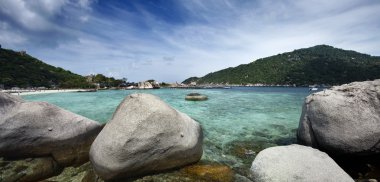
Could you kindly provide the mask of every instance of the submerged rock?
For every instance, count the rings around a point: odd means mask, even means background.
[[[258,182],[293,181],[313,181],[317,182],[321,181],[332,182],[338,181],[343,182],[353,182],[354,180],[344,171],[325,153],[313,148],[299,145],[290,145],[288,146],[283,146],[267,148],[259,153],[252,164],[251,170],[253,179]]]
[[[317,148],[335,154],[364,155],[376,155],[380,154],[380,80],[374,80],[376,81],[356,82],[335,87],[321,92],[315,93],[307,97],[304,105],[301,117],[297,136],[299,143]]]
[[[218,164],[196,164],[184,168],[180,171],[190,176],[194,176],[197,179],[202,179],[206,181],[223,182],[229,182],[233,181],[234,177],[234,173],[230,167],[224,165]]]
[[[63,172],[56,176],[47,179],[42,181],[43,182],[65,182],[69,181],[74,182],[105,182],[99,178],[95,173],[90,162],[88,162],[78,167],[68,167],[63,170]]]
[[[238,175],[234,174],[233,170],[227,166],[220,164],[215,163],[208,161],[204,161],[188,166],[181,169],[162,173],[144,176],[144,177],[136,179],[129,181],[138,182],[159,182],[163,181],[168,182],[226,182],[237,181],[241,182],[248,181],[245,177]]]
[[[32,182],[42,180],[58,174],[62,171],[62,168],[57,164],[53,158],[49,157],[45,157],[43,158],[30,158],[19,160],[11,161],[5,160],[0,158],[0,182],[13,182],[15,181],[20,182]]]
[[[12,96],[5,93],[0,93],[0,156],[11,158],[23,158],[32,157],[51,156],[62,166],[77,165],[88,161],[90,145],[102,128],[101,125],[94,121],[70,112],[48,103],[44,102],[27,102],[16,96]]]
[[[208,97],[204,95],[202,95],[198,93],[192,93],[188,94],[185,98],[185,100],[192,101],[201,101],[208,100]]]
[[[202,155],[202,142],[203,138],[201,128],[199,124],[188,116],[172,108],[157,97],[149,94],[133,94],[126,97],[118,107],[114,114],[112,119],[106,125],[92,144],[90,152],[90,159],[97,174],[102,178],[106,180],[129,177],[158,172],[187,165],[199,161]]]
[[[245,164],[250,165],[252,161],[259,152],[266,148],[271,147],[276,145],[265,140],[260,139],[258,138],[254,138],[256,139],[246,140],[235,140],[225,144],[223,151],[224,154],[231,155],[238,158],[242,160],[243,164]],[[250,166],[246,167],[249,168],[249,167]]]

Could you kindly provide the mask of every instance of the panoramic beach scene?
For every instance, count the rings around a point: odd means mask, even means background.
[[[0,0],[0,182],[243,182],[380,182],[380,1],[368,0],[304,0],[298,1],[250,0],[13,0]]]

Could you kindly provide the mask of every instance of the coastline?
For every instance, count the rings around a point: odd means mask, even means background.
[[[8,93],[12,95],[21,95],[19,96],[26,95],[45,94],[55,93],[72,92],[84,91],[86,89],[56,89],[54,90],[3,90],[0,92]]]

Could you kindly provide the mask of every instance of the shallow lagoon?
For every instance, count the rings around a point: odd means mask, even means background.
[[[199,89],[195,90],[179,89],[137,90],[115,90],[81,93],[67,93],[47,94],[23,96],[26,100],[37,101],[46,101],[71,111],[103,123],[107,122],[111,117],[117,106],[122,100],[127,95],[138,92],[150,93],[158,96],[174,108],[187,114],[196,120],[201,123],[205,135],[204,144],[204,154],[202,160],[221,163],[229,166],[237,173],[244,176],[248,175],[248,171],[251,163],[258,152],[263,149],[271,146],[292,144],[296,142],[296,132],[304,98],[310,93],[308,88],[259,87],[258,87],[234,87],[230,89]],[[198,102],[184,100],[185,95],[192,92],[197,92],[208,96],[210,100]]]

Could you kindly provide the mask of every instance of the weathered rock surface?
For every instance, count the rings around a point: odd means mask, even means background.
[[[50,157],[46,157],[42,158],[29,158],[20,160],[12,161],[5,160],[0,158],[0,181],[3,182],[32,182],[47,178],[58,174],[61,172],[62,168],[58,166],[54,159]]]
[[[149,82],[139,82],[138,84],[138,88],[141,89],[153,89],[153,85]]]
[[[126,97],[118,107],[114,114],[112,119],[106,125],[92,144],[90,152],[90,158],[95,170],[99,176],[106,180],[134,176],[166,170],[179,167],[199,161],[202,155],[202,131],[200,125],[188,116],[175,110],[155,96],[148,94],[133,94]]]
[[[374,81],[356,82],[334,87],[330,89],[310,95],[306,99],[301,117],[297,136],[299,143],[311,146],[333,154],[366,155],[380,154],[380,79]]]
[[[343,182],[353,182],[354,180],[344,171],[325,153],[313,148],[299,145],[290,145],[288,146],[283,146],[267,148],[259,153],[252,164],[251,170],[253,178],[256,182],[287,181],[297,181],[318,182],[322,181],[327,182],[331,181],[332,182],[338,181]]]
[[[12,96],[5,93],[0,93],[0,156],[11,158],[23,158],[32,157],[51,156],[62,166],[77,165],[88,161],[89,151],[90,146],[96,136],[101,130],[102,126],[96,122],[76,114],[70,112],[45,102],[27,102],[16,96]]]

